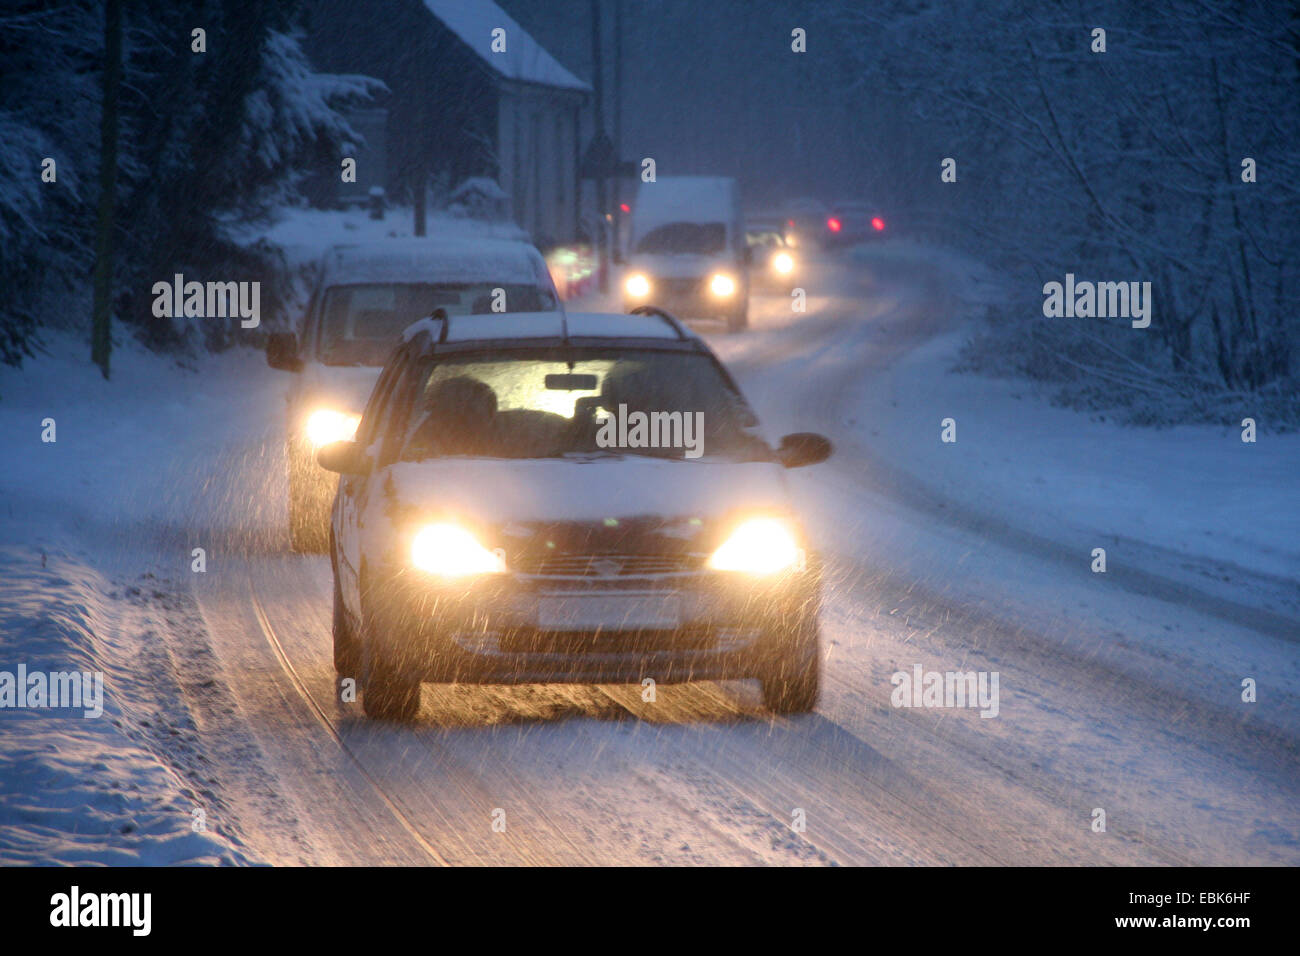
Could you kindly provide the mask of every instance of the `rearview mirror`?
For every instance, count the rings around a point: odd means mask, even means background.
[[[363,475],[370,471],[371,459],[365,454],[365,450],[358,442],[343,440],[324,445],[317,453],[317,463],[327,471],[345,475]]]
[[[578,373],[562,374],[557,373],[545,375],[545,389],[550,390],[577,391],[593,391],[597,389],[598,383],[597,376],[593,374],[584,374]]]
[[[806,432],[788,434],[781,439],[777,452],[778,459],[787,469],[820,463],[828,459],[832,453],[833,447],[829,439],[819,434]]]
[[[268,365],[273,368],[295,372],[302,370],[303,363],[298,353],[296,336],[292,333],[272,333],[267,340],[266,351],[266,357]]]

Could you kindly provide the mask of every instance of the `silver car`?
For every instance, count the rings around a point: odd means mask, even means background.
[[[367,715],[408,720],[418,711],[421,682],[656,682],[758,678],[766,705],[779,714],[812,711],[820,687],[819,612],[821,573],[788,496],[783,469],[822,461],[832,452],[828,439],[810,433],[789,434],[774,448],[759,434],[757,420],[734,381],[703,341],[665,312],[648,309],[634,315],[546,314],[430,318],[412,327],[383,370],[353,439],[327,445],[317,455],[322,466],[341,475],[333,511],[331,557],[334,574],[334,661],[340,678],[357,678]]]
[[[266,352],[269,365],[296,373],[287,395],[287,443],[290,539],[295,551],[324,552],[328,542],[329,506],[334,492],[334,477],[316,466],[315,452],[327,443],[352,437],[384,361],[409,323],[438,309],[455,316],[486,315],[504,311],[548,311],[558,308],[558,297],[544,260],[531,244],[514,240],[480,239],[390,239],[335,246],[324,257],[307,313],[298,332],[271,335]]]

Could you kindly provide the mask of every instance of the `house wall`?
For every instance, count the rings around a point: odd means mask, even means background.
[[[472,53],[416,0],[384,0],[372,4],[341,0],[313,0],[308,6],[308,21],[304,47],[314,65],[325,72],[363,74],[381,79],[390,89],[369,106],[387,109],[383,164],[384,187],[394,201],[411,202],[415,183],[443,178],[451,188],[470,175],[491,175],[497,123],[496,108],[498,93],[495,80]],[[335,163],[334,184],[339,181]]]
[[[361,178],[367,176],[366,189],[380,178],[392,202],[411,202],[415,183],[443,179],[451,189],[470,176],[493,176],[511,199],[513,218],[541,246],[572,241],[578,232],[578,151],[590,136],[576,130],[589,98],[582,92],[505,79],[492,71],[417,0],[379,0],[360,4],[350,0],[310,0],[305,48],[316,67],[328,72],[365,74],[383,80],[391,91],[367,106],[388,110],[384,135],[366,144],[384,154],[358,166],[358,185],[345,191],[360,194]],[[332,182],[324,176],[321,201],[338,202],[342,194],[335,171]]]
[[[530,233],[539,246],[571,241],[577,233],[576,208],[577,137],[574,125],[581,97],[548,89],[503,83],[498,102],[497,158],[499,183],[510,197],[516,222]]]

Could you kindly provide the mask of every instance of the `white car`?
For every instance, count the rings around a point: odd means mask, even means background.
[[[546,311],[558,308],[558,297],[545,262],[533,246],[523,241],[487,239],[389,239],[336,246],[325,255],[304,321],[297,334],[281,333],[269,337],[266,356],[270,366],[297,373],[288,393],[287,441],[290,539],[295,550],[324,552],[328,541],[329,508],[336,479],[315,465],[315,451],[323,445],[352,436],[385,359],[410,323],[438,308],[457,317],[507,311]]]
[[[767,707],[781,714],[805,713],[816,707],[820,683],[819,624],[821,562],[810,551],[787,492],[783,469],[820,462],[832,452],[829,440],[809,432],[785,436],[775,449],[758,433],[758,422],[735,382],[702,340],[665,312],[649,309],[630,315],[541,313],[470,318],[429,318],[413,326],[384,369],[353,439],[328,445],[317,454],[321,466],[342,474],[332,516],[331,558],[334,574],[334,659],[339,678],[357,678],[367,715],[408,720],[418,712],[420,683],[649,682],[758,678]]]

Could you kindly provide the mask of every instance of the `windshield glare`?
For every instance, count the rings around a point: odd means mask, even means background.
[[[326,290],[321,310],[318,357],[327,365],[382,365],[406,327],[438,308],[444,308],[449,315],[489,314],[493,312],[494,289],[502,289],[504,311],[524,312],[553,311],[558,306],[551,290],[529,285],[486,282],[471,283],[375,283],[332,286]]]
[[[753,414],[706,355],[673,352],[581,350],[570,355],[552,353],[501,357],[447,357],[436,362],[422,379],[405,433],[400,457],[408,462],[451,456],[514,458],[549,458],[591,455],[640,455],[681,460],[704,457],[751,461],[773,459],[770,447],[756,434]],[[547,375],[591,376],[596,388],[573,391],[546,387]]]
[[[726,229],[723,223],[696,223],[682,222],[657,227],[641,238],[636,247],[636,252],[651,254],[684,254],[711,255],[723,252],[726,247]]]

